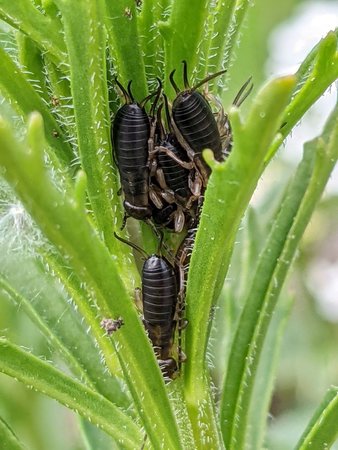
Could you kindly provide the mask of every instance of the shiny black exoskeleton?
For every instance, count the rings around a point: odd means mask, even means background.
[[[187,65],[184,60],[183,74],[185,90],[180,91],[173,78],[175,70],[171,72],[170,77],[171,83],[177,94],[172,106],[172,114],[174,123],[183,139],[181,143],[186,148],[189,155],[192,159],[199,161],[206,167],[201,156],[203,150],[208,148],[213,151],[215,159],[219,161],[223,160],[222,149],[222,141],[216,121],[211,108],[205,97],[200,93],[196,89],[208,81],[224,73],[224,70],[216,73],[208,77],[193,87],[189,86],[187,71]],[[210,169],[206,169],[208,173]]]
[[[114,159],[119,171],[124,199],[124,206],[127,217],[130,216],[140,220],[144,220],[151,217],[152,212],[149,202],[149,195],[148,141],[150,136],[150,123],[149,118],[144,109],[144,104],[147,98],[140,104],[134,101],[130,88],[131,82],[128,85],[128,93],[124,88],[116,79],[116,82],[122,91],[124,95],[126,102],[117,112],[114,119],[112,129],[112,138],[114,154]]]
[[[155,354],[164,377],[174,379],[178,369],[177,363],[172,354],[176,324],[175,316],[177,300],[179,289],[179,278],[177,269],[165,258],[161,256],[155,255],[148,256],[144,250],[114,233],[115,237],[124,243],[130,246],[142,254],[145,259],[142,270],[142,290],[136,289],[136,300],[138,307],[142,302],[143,318],[143,323],[153,346]],[[163,244],[161,240],[159,247]]]
[[[175,139],[173,135],[167,135],[159,144],[159,150],[157,158],[158,160],[158,166],[163,172],[166,184],[174,193],[178,199],[187,199],[191,194],[188,181],[189,177],[189,170],[185,168],[172,157],[171,154],[181,161],[188,163],[186,153]]]
[[[164,258],[156,255],[152,255],[145,261],[142,271],[142,296],[144,324],[154,348],[154,350],[163,374],[166,377],[173,378],[178,368],[175,360],[171,355],[173,345],[176,322],[174,319],[178,292],[177,277],[174,269],[168,261]]]

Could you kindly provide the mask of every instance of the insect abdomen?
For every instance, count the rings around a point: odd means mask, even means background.
[[[122,188],[125,197],[124,206],[127,214],[137,219],[143,220],[151,216],[151,211],[148,194],[149,188],[149,170],[147,166],[148,160],[148,141],[150,134],[150,126],[149,119],[144,109],[135,103],[130,104],[126,104],[119,109],[114,120],[112,133],[113,137],[113,143],[116,161],[120,175]]]
[[[213,151],[216,159],[222,159],[222,146],[221,139],[215,118],[207,101],[198,91],[188,92],[178,95],[173,104],[172,112],[174,121],[184,139],[194,151],[199,156],[204,149],[208,148]]]
[[[174,316],[177,297],[177,284],[175,272],[172,266],[164,259],[154,255],[145,262],[143,269],[142,278],[143,312],[145,325],[149,333],[149,336],[154,346],[159,347],[164,350],[172,346],[172,338],[175,327]]]
[[[120,171],[136,171],[146,166],[148,158],[148,141],[150,133],[150,128],[149,119],[146,113],[142,108],[135,104],[126,104],[119,109],[115,117],[113,128],[113,142],[118,166]]]

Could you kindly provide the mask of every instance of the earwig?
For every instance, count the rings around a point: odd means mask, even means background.
[[[189,86],[187,71],[187,63],[183,60],[183,77],[185,90],[180,91],[174,80],[174,76],[175,70],[172,71],[169,78],[172,85],[176,93],[176,97],[173,103],[172,108],[173,124],[176,128],[176,134],[181,144],[187,151],[191,159],[199,162],[199,166],[204,168],[205,178],[211,172],[202,159],[202,151],[207,148],[213,151],[215,159],[219,161],[223,160],[222,153],[222,145],[221,138],[214,115],[208,102],[204,96],[195,89],[212,79],[225,73],[225,69],[209,76],[197,84],[193,88]]]
[[[154,348],[155,353],[159,362],[163,375],[172,379],[177,370],[177,364],[174,358],[171,357],[171,350],[173,346],[175,328],[177,323],[174,320],[178,291],[175,270],[165,258],[155,255],[151,255],[145,262],[142,271],[142,288],[143,310],[143,322]]]
[[[134,244],[123,239],[115,233],[115,237],[143,254],[145,260],[142,270],[142,291],[143,323],[153,346],[155,354],[164,377],[173,379],[176,375],[178,366],[176,360],[173,358],[172,353],[176,323],[174,319],[178,293],[178,278],[174,266],[165,258],[155,254],[148,256],[144,251]]]
[[[127,91],[116,79],[117,84],[121,90],[125,98],[125,103],[117,112],[112,125],[112,139],[114,151],[114,159],[119,170],[122,188],[124,195],[125,221],[128,216],[141,220],[145,220],[150,218],[152,214],[152,210],[149,204],[149,179],[148,156],[148,142],[151,130],[149,118],[144,108],[145,103],[155,94],[152,94],[144,99],[140,104],[135,101],[131,92],[131,82],[128,83]]]

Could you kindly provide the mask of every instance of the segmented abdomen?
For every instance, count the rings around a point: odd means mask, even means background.
[[[151,210],[149,206],[149,200],[148,196],[149,186],[148,151],[148,141],[150,134],[150,126],[149,119],[143,108],[134,103],[132,104],[126,104],[117,111],[113,124],[112,133],[115,158],[120,175],[122,188],[125,199],[124,206],[127,214],[140,220],[146,219],[151,216]]]
[[[148,159],[148,141],[150,133],[150,128],[149,119],[146,113],[142,108],[135,104],[126,104],[119,109],[116,114],[113,125],[113,144],[118,167],[120,172],[129,172],[138,171],[142,168],[146,167]]]
[[[175,272],[172,266],[163,258],[153,255],[144,262],[142,277],[143,311],[145,325],[148,330],[150,338],[154,346],[163,348],[171,345],[172,336],[175,325],[173,321],[174,317],[177,298],[177,284]]]
[[[221,139],[217,124],[211,109],[206,99],[198,91],[182,93],[175,99],[172,110],[173,118],[176,125],[183,137],[196,154],[200,154],[206,148],[213,150],[216,159],[222,159],[222,148]]]

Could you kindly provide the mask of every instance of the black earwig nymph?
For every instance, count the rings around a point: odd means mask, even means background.
[[[154,349],[155,354],[164,377],[174,379],[178,369],[177,363],[172,354],[176,324],[175,315],[178,292],[178,277],[174,266],[164,257],[154,254],[149,256],[140,248],[134,244],[123,239],[115,233],[115,237],[143,254],[145,259],[142,270],[142,289],[141,293],[137,290],[135,295],[141,295],[143,311],[143,323]]]
[[[131,80],[128,84],[127,90],[115,79],[125,98],[125,103],[117,112],[113,121],[112,130],[112,136],[114,159],[119,171],[124,200],[125,215],[141,220],[149,219],[152,214],[152,210],[149,204],[149,179],[148,156],[148,141],[150,137],[150,120],[144,108],[145,103],[153,94],[147,97],[139,104],[135,101],[131,92]]]
[[[191,88],[189,85],[187,71],[187,63],[183,60],[183,70],[184,90],[180,91],[174,80],[175,69],[170,73],[170,81],[176,93],[176,97],[173,102],[172,109],[172,114],[174,125],[177,129],[176,132],[181,144],[187,151],[189,156],[193,160],[201,161],[207,172],[209,172],[202,158],[202,151],[207,148],[213,151],[215,159],[219,161],[223,160],[222,153],[222,145],[221,138],[216,121],[211,108],[205,97],[197,90],[200,86],[214,78],[223,74],[225,70],[216,73],[209,76]]]

